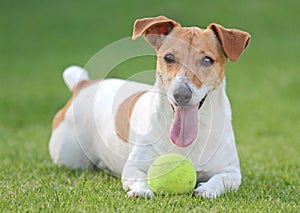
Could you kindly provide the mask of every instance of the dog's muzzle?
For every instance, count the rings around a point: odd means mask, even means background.
[[[207,96],[206,94],[203,99],[198,104],[191,106],[185,106],[171,105],[173,109],[174,115],[173,121],[170,128],[170,137],[173,143],[178,146],[183,148],[188,146],[191,145],[196,138],[198,133],[198,111],[203,105]],[[188,100],[190,100],[189,93],[184,93],[187,91],[181,92],[182,96],[183,97],[178,97],[178,101],[176,101],[178,105],[178,102],[187,104]]]

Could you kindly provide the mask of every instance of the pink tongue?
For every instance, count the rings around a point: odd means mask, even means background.
[[[174,113],[174,119],[170,129],[170,137],[174,144],[180,147],[185,147],[190,145],[195,139],[197,135],[198,129],[198,105],[196,105],[190,108],[174,107],[175,112]]]

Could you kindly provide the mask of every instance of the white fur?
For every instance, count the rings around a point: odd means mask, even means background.
[[[207,197],[214,198],[227,190],[237,190],[241,182],[241,177],[238,157],[235,145],[235,140],[231,122],[231,108],[225,92],[225,81],[216,89],[210,92],[198,114],[199,121],[198,126],[198,137],[192,145],[185,148],[179,148],[172,143],[169,136],[169,131],[173,114],[167,95],[163,93],[161,83],[157,80],[153,87],[139,83],[114,79],[99,82],[81,90],[67,111],[63,122],[53,131],[49,145],[51,157],[56,164],[69,166],[73,168],[88,168],[95,165],[116,175],[122,175],[122,182],[125,190],[129,190],[128,196],[145,196],[150,197],[154,195],[146,183],[147,172],[151,163],[159,156],[166,153],[180,153],[191,160],[198,174],[199,184],[194,193]],[[122,140],[116,135],[114,119],[118,107],[126,98],[135,93],[144,90],[149,90],[139,100],[136,104],[131,117],[131,130],[128,144]],[[69,87],[74,88],[78,74],[68,74],[65,80]]]
[[[66,84],[71,91],[73,90],[76,85],[80,82],[85,80],[89,80],[89,77],[87,71],[81,67],[74,65],[69,67],[63,72],[63,78]]]

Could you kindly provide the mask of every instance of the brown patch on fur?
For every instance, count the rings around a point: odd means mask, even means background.
[[[87,87],[96,83],[100,82],[102,80],[85,80],[80,82],[75,86],[75,88],[73,90],[73,94],[76,95],[83,89]]]
[[[102,80],[93,80],[87,81],[89,80],[85,80],[80,82],[79,82],[73,90],[73,95],[71,98],[62,109],[58,111],[53,120],[52,125],[52,131],[54,131],[60,124],[63,120],[64,120],[66,111],[67,111],[72,103],[74,98],[78,95],[81,90]]]
[[[146,91],[141,91],[132,95],[125,99],[121,105],[119,107],[116,114],[115,121],[115,125],[117,134],[119,138],[126,142],[128,142],[129,132],[130,124],[130,120],[132,113],[133,110],[136,103],[139,99]]]
[[[143,34],[144,34],[145,38],[149,43],[150,44],[156,48],[157,48],[161,45],[162,41],[161,37],[163,36],[161,35],[167,35],[171,32],[174,27],[180,26],[180,24],[179,24],[173,20],[167,18],[163,16],[157,16],[159,17],[149,18],[139,19],[135,21],[134,26],[133,37],[132,35],[133,40],[137,39],[137,38]]]
[[[220,42],[214,31],[207,29],[178,27],[173,30],[169,37],[166,37],[163,44],[157,52],[159,57],[158,56],[157,68],[159,76],[162,81],[164,87],[168,92],[173,80],[178,74],[185,75],[188,80],[192,81],[197,88],[201,88],[205,84],[213,85],[215,89],[222,81],[224,77],[224,68],[227,62],[227,59]],[[205,66],[201,65],[201,60],[207,56],[214,60],[213,66]],[[171,53],[175,56],[176,62],[169,64],[165,62],[164,57],[167,53]]]
[[[52,127],[52,131],[54,131],[60,124],[64,119],[65,115],[65,114],[67,110],[70,106],[72,104],[73,98],[71,98],[62,109],[57,112],[53,120]]]
[[[196,86],[197,88],[201,88],[202,84],[198,77],[195,75],[193,75],[192,81]]]
[[[227,57],[234,62],[237,61],[240,56],[244,50],[248,45],[251,37],[249,33],[242,31],[234,29],[228,29],[223,27],[223,26],[216,24],[213,23],[208,26],[208,28],[214,31],[218,37],[222,45],[224,51]]]

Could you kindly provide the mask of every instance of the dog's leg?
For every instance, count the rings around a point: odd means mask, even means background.
[[[241,182],[241,176],[240,172],[236,171],[232,171],[234,172],[226,172],[217,174],[213,176],[206,182],[199,183],[197,188],[195,190],[195,194],[203,197],[210,198],[215,198],[224,192],[234,190],[232,191],[237,191]]]
[[[136,145],[132,151],[127,161],[122,173],[122,181],[124,190],[129,190],[127,193],[128,197],[151,197],[154,195],[148,186],[147,181],[147,174],[149,167],[158,155],[154,150],[151,145]]]

